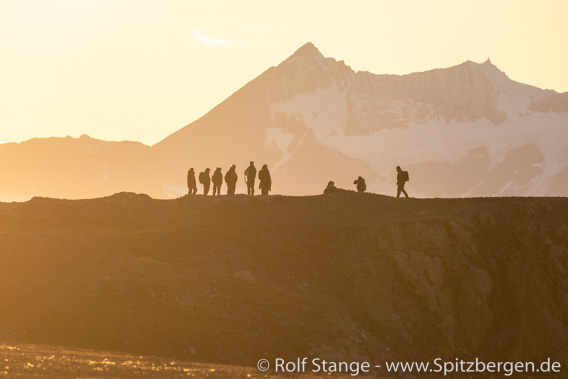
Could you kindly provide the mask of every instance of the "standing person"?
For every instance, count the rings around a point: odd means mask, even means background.
[[[212,177],[213,187],[213,196],[218,195],[220,195],[220,190],[222,185],[223,179],[223,175],[219,166],[215,171]]]
[[[358,192],[361,193],[365,192],[366,188],[366,184],[364,178],[363,178],[360,176],[352,183],[355,184]]]
[[[266,164],[264,164],[258,174],[259,181],[260,181],[259,185],[259,189],[261,189],[262,196],[263,195],[268,195],[268,192],[271,191],[271,176]]]
[[[195,174],[194,168],[193,167],[188,170],[187,178],[188,192],[189,195],[195,195],[197,192],[197,188]]]
[[[247,186],[247,194],[253,196],[254,196],[254,187],[256,176],[257,171],[254,165],[254,161],[250,161],[250,165],[247,168],[244,173]]]
[[[205,171],[200,173],[199,176],[199,181],[202,185],[203,183],[204,191],[203,195],[207,195],[209,191],[211,180],[210,175],[209,177],[210,169],[208,168],[207,167]]]
[[[227,185],[227,195],[234,195],[235,193],[236,184],[238,179],[238,176],[236,172],[236,165],[233,164],[227,172],[226,171],[225,177],[225,181]]]
[[[406,182],[409,181],[409,175],[407,171],[403,171],[399,166],[396,167],[397,173],[397,198],[399,198],[401,193],[403,193],[407,199],[409,197],[407,193],[404,188]]]

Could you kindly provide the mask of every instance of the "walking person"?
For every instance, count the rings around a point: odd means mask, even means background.
[[[258,174],[259,182],[260,180],[259,187],[262,195],[268,195],[269,191],[271,191],[271,176],[266,164],[264,164]]]
[[[236,172],[236,165],[233,164],[230,168],[226,173],[224,178],[227,185],[227,195],[234,195],[235,193],[236,184],[238,179],[238,176]]]
[[[188,170],[187,178],[188,192],[189,195],[194,195],[197,193],[197,189],[195,173],[194,169],[193,167]]]
[[[212,177],[213,187],[213,196],[220,195],[220,190],[222,185],[223,179],[223,175],[219,166],[215,171]]]
[[[256,176],[257,171],[254,165],[254,161],[251,161],[249,166],[247,168],[244,173],[247,186],[247,194],[251,196],[254,196],[254,187]]]
[[[199,182],[203,185],[204,195],[207,195],[209,191],[211,180],[209,173],[210,173],[210,169],[206,167],[205,171],[200,173],[199,176]]]
[[[409,197],[404,187],[406,182],[409,181],[409,176],[408,171],[403,171],[399,166],[396,167],[397,173],[397,198],[399,198],[401,193],[403,193],[407,199]]]

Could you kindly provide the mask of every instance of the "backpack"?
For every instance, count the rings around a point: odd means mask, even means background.
[[[199,182],[202,184],[204,184],[206,180],[206,174],[205,172],[201,172],[199,175]]]
[[[403,181],[408,182],[409,180],[409,175],[408,171],[402,171],[402,177]]]

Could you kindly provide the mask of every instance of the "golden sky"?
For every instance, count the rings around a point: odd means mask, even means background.
[[[488,58],[513,80],[561,92],[568,91],[568,22],[568,0],[513,1],[487,0],[402,0],[334,1],[328,0],[242,1],[144,0],[0,0],[0,141],[17,142],[35,137],[88,135],[106,140],[134,140],[152,144],[200,117],[235,91],[270,67],[278,64],[306,42],[313,42],[324,55],[344,61],[356,71],[363,70],[375,73],[403,74],[456,65],[467,60],[482,62]]]

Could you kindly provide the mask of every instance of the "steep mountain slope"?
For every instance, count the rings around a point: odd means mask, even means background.
[[[310,356],[339,360],[421,361],[478,357],[485,361],[541,361],[549,357],[568,365],[568,285],[565,278],[568,265],[567,199],[395,199],[377,195],[349,193],[311,197],[187,197],[174,200],[153,200],[146,196],[122,193],[106,198],[73,201],[36,198],[26,203],[0,204],[0,340],[84,347],[181,358],[186,360],[255,366],[256,360]]]
[[[330,179],[342,187],[350,187],[358,175],[366,177],[369,191],[386,194],[395,194],[395,166],[400,165],[411,172],[410,195],[420,197],[512,196],[568,196],[568,96],[512,81],[489,61],[479,64],[468,61],[455,67],[405,75],[376,75],[366,72],[355,72],[343,62],[325,57],[309,42],[280,64],[267,70],[202,117],[150,148],[125,144],[113,144],[112,153],[90,154],[91,147],[76,151],[78,145],[99,145],[105,142],[83,138],[78,141],[58,139],[32,143],[0,145],[0,200],[27,199],[32,195],[78,198],[107,195],[122,190],[144,192],[158,198],[175,198],[186,193],[185,174],[190,166],[201,172],[205,167],[226,169],[235,163],[240,177],[250,160],[270,166],[275,179],[273,188],[276,193],[293,194],[317,194]],[[50,166],[40,168],[19,163],[30,156],[36,161],[46,159]],[[51,156],[61,157],[62,165]],[[114,167],[112,174],[105,172],[109,167]],[[244,184],[241,180],[238,190],[243,191]]]

